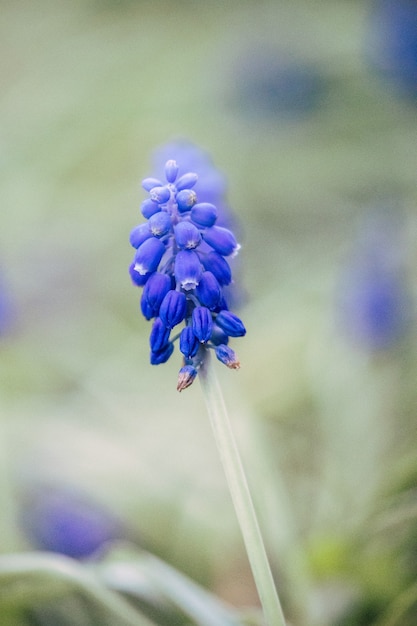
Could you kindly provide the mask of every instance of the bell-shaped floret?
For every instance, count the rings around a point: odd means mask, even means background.
[[[143,290],[143,297],[149,306],[152,313],[151,317],[158,315],[161,304],[165,296],[171,288],[171,279],[167,274],[163,274],[159,272],[154,272],[149,278]]]
[[[191,189],[196,183],[198,179],[198,175],[197,174],[192,172],[188,172],[180,177],[176,182],[176,187],[177,191],[180,191],[184,189]]]
[[[150,199],[155,203],[160,204],[164,204],[170,199],[171,192],[168,186],[158,186],[151,189],[150,194]]]
[[[166,327],[166,326],[158,316],[154,321],[150,335],[149,341],[150,341],[151,352],[159,352],[165,348],[169,341],[170,329]]]
[[[201,240],[201,236],[200,232],[196,226],[189,222],[185,221],[181,221],[174,227],[174,231],[175,239],[177,244],[180,249],[194,249],[200,244]]]
[[[156,187],[163,186],[163,183],[158,179],[151,177],[147,177],[149,178],[145,178],[142,182],[142,187],[147,191],[152,191],[150,190]]]
[[[200,226],[205,227],[212,227],[216,221],[217,217],[217,209],[213,204],[205,202],[201,202],[194,205],[191,211],[191,220]]]
[[[199,346],[199,341],[194,332],[192,326],[187,326],[182,329],[180,336],[180,350],[183,355],[187,358],[191,358],[195,356],[198,350]]]
[[[172,328],[184,320],[187,308],[187,302],[185,294],[182,292],[174,290],[170,290],[165,296],[160,306],[159,315],[167,328]]]
[[[139,273],[144,275],[156,271],[165,251],[165,247],[161,240],[152,236],[145,240],[139,247],[136,253],[134,260],[135,263],[134,268]]]
[[[176,256],[175,260],[174,271],[176,281],[179,283],[184,290],[188,291],[195,288],[198,284],[201,278],[202,272],[202,267],[198,254],[193,250],[180,250]]]
[[[174,345],[172,342],[168,342],[165,347],[161,350],[157,352],[151,351],[150,358],[150,363],[153,365],[158,365],[164,363],[169,359],[172,354],[174,349]]]
[[[238,337],[243,336],[247,333],[245,327],[239,317],[227,310],[223,310],[216,316],[216,323],[228,336],[233,337]]]
[[[133,284],[140,287],[143,287],[146,283],[150,276],[150,274],[144,274],[146,275],[141,274],[136,270],[135,269],[135,264],[134,262],[130,264],[129,269],[129,273]]]
[[[198,306],[193,309],[192,315],[192,325],[193,331],[198,340],[202,343],[206,343],[210,338],[212,331],[213,322],[211,313],[207,307],[202,306]]]
[[[190,210],[196,204],[197,200],[197,196],[194,190],[189,189],[185,189],[180,191],[176,195],[176,200],[180,213],[184,213]]]
[[[209,271],[214,275],[221,286],[225,286],[230,284],[232,279],[232,274],[231,269],[228,263],[225,258],[218,253],[213,251],[202,257],[202,263],[205,269]]]
[[[202,275],[199,283],[196,289],[196,294],[200,303],[212,310],[216,308],[220,301],[222,295],[221,288],[213,273],[209,271],[205,271]]]
[[[143,216],[147,219],[148,219],[153,215],[161,210],[159,205],[154,202],[150,199],[149,198],[141,203],[141,212]]]
[[[203,240],[221,255],[226,256],[235,255],[241,246],[238,244],[234,235],[229,229],[218,226],[212,226],[211,228],[207,228],[203,233]]]
[[[150,217],[148,222],[148,226],[150,231],[153,236],[160,238],[169,233],[171,229],[171,218],[169,214],[165,211],[159,211]]]
[[[151,320],[154,316],[155,318],[155,314],[153,309],[149,303],[143,292],[142,293],[141,299],[140,301],[140,305],[141,311],[146,320]]]
[[[130,243],[133,247],[137,249],[144,241],[152,236],[151,232],[149,230],[147,223],[142,223],[134,228],[131,232],[129,237]]]

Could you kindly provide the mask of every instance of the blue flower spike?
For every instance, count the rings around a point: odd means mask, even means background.
[[[231,369],[238,369],[240,365],[235,352],[228,346],[229,338],[245,336],[246,330],[242,321],[235,314],[230,312],[225,291],[232,282],[232,270],[225,257],[233,258],[240,247],[232,231],[224,226],[225,221],[230,222],[229,216],[223,214],[224,210],[220,197],[217,206],[210,201],[217,193],[197,193],[193,188],[198,188],[198,174],[181,167],[180,163],[171,158],[165,162],[164,173],[166,182],[159,178],[149,177],[142,180],[142,187],[149,193],[149,197],[141,203],[141,213],[147,221],[134,228],[130,236],[130,243],[136,249],[134,259],[129,269],[134,286],[143,287],[140,309],[147,320],[153,320],[150,336],[150,362],[154,365],[165,363],[174,351],[174,345],[177,340],[183,357],[183,364],[178,375],[177,390],[181,392],[192,384],[204,362],[208,350],[213,350],[218,360]],[[201,165],[196,158],[196,169]]]

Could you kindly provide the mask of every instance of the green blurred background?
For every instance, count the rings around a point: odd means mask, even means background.
[[[141,179],[152,174],[152,151],[168,141],[183,137],[207,150],[228,179],[228,199],[242,224],[241,272],[247,296],[240,313],[247,326],[247,337],[234,343],[243,367],[238,373],[218,368],[277,579],[294,624],[372,624],[417,578],[415,383],[417,364],[415,322],[393,348],[375,351],[353,340],[338,323],[337,304],[342,276],[368,208],[382,204],[402,214],[401,260],[412,301],[416,291],[417,108],[381,81],[365,59],[371,2],[352,0],[200,1],[59,0],[1,2],[0,39],[1,76],[0,141],[2,226],[0,236],[0,268],[5,291],[13,309],[13,322],[2,338],[0,371],[3,441],[3,495],[0,548],[3,553],[34,548],[17,525],[25,492],[43,485],[72,486],[120,516],[141,544],[236,606],[257,605],[257,599],[198,385],[180,395],[175,391],[179,354],[159,368],[148,365],[148,324],[139,313],[139,291],[131,286],[127,270],[132,257],[128,233],[140,221]],[[258,50],[315,70],[318,80],[310,87],[311,105],[300,111],[248,98],[259,71],[250,65]],[[396,624],[412,624],[412,602]],[[358,606],[355,622],[345,619]]]

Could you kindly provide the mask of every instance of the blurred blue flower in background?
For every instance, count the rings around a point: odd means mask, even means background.
[[[342,271],[338,288],[338,316],[344,332],[356,344],[362,348],[374,351],[390,349],[404,336],[408,329],[412,314],[412,305],[411,290],[407,279],[404,236],[402,218],[392,212],[377,210],[368,214],[362,223],[359,236],[355,242]]]
[[[9,287],[6,283],[4,278],[0,273],[0,337],[6,336],[13,328],[16,317],[16,315],[10,294]]]
[[[234,98],[239,109],[245,113],[260,118],[282,117],[288,119],[300,119],[310,114],[320,106],[326,91],[326,82],[323,76],[314,64],[306,61],[291,57],[274,48],[262,47],[256,47],[243,53],[233,69]]]
[[[92,556],[107,545],[112,542],[126,538],[126,532],[120,519],[92,498],[77,490],[62,486],[43,486],[35,488],[24,495],[20,509],[20,519],[22,530],[29,541],[36,549],[59,553],[77,559],[84,559]]]
[[[417,2],[413,0],[376,0],[372,6],[369,18],[368,39],[366,43],[367,53],[371,63],[384,78],[400,93],[409,97],[417,104]]]

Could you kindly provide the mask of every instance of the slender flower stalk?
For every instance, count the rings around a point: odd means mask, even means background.
[[[153,320],[150,335],[150,362],[154,365],[165,363],[174,352],[174,343],[178,341],[184,362],[178,374],[177,390],[182,391],[191,385],[199,375],[213,431],[223,465],[264,613],[266,626],[285,626],[285,621],[271,572],[248,486],[227,413],[221,390],[212,365],[212,352],[221,363],[234,370],[241,366],[235,351],[229,345],[230,338],[242,337],[247,333],[243,321],[228,307],[229,289],[233,282],[230,260],[238,253],[240,246],[229,225],[233,221],[216,190],[221,179],[211,173],[205,179],[217,181],[214,185],[201,186],[203,193],[197,195],[199,175],[191,171],[182,171],[176,161],[170,157],[163,168],[165,181],[152,177],[142,180],[142,187],[149,192],[149,198],[142,203],[141,213],[149,221],[136,227],[129,236],[131,244],[136,250],[130,273],[133,283],[142,288],[141,309],[146,320]],[[192,152],[195,162],[202,166],[200,155]],[[178,332],[171,333],[176,326],[183,326]]]
[[[243,538],[264,614],[266,626],[285,626],[286,622],[275,586],[246,478],[223,397],[222,391],[211,360],[207,358],[200,372],[200,380],[215,439],[226,477]]]

